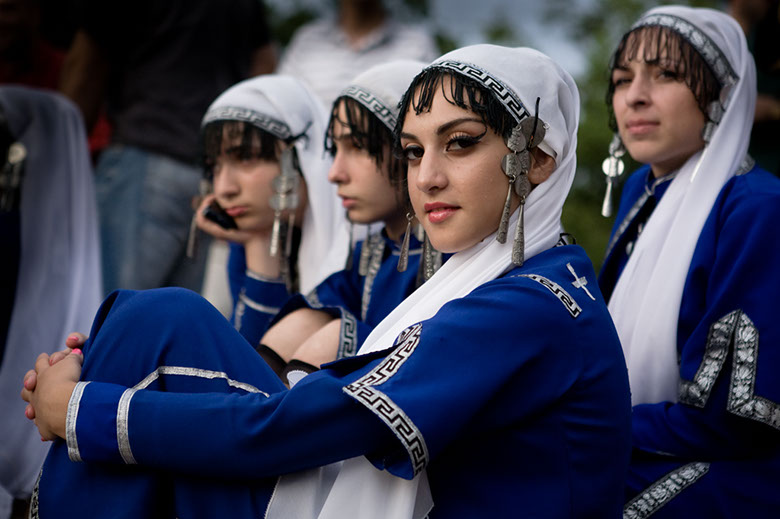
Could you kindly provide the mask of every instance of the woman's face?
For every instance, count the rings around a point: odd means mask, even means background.
[[[408,189],[416,217],[422,224],[433,246],[442,252],[453,253],[469,248],[496,231],[499,224],[508,187],[508,180],[501,168],[501,160],[509,151],[502,138],[482,122],[481,118],[471,111],[452,104],[443,97],[442,89],[437,87],[430,111],[424,111],[416,115],[412,109],[407,112],[401,135],[401,146],[408,161]],[[450,77],[442,77],[445,91],[450,91]],[[513,209],[518,205],[517,197],[513,193]]]
[[[634,59],[614,68],[611,79],[614,85],[613,108],[620,136],[629,154],[639,162],[650,164],[655,177],[661,177],[677,169],[691,156],[703,147],[702,131],[705,123],[705,118],[697,103],[693,93],[678,74],[677,64],[669,62],[662,52],[656,61],[650,63],[643,61],[643,43]]]
[[[381,170],[367,150],[360,147],[353,141],[349,126],[339,121],[347,121],[346,106],[342,101],[338,106],[337,119],[333,124],[332,138],[335,154],[328,176],[329,181],[338,186],[338,194],[350,220],[356,223],[368,224],[376,222],[384,222],[390,236],[397,239],[403,233],[405,226],[404,212],[395,189],[390,182],[387,169],[389,164],[389,145]]]
[[[238,229],[253,232],[266,233],[270,232],[274,218],[274,212],[270,205],[270,199],[273,194],[272,181],[280,172],[280,165],[278,161],[258,158],[242,158],[238,151],[242,140],[241,134],[230,136],[223,131],[222,149],[213,166],[213,186],[215,197],[220,205],[236,222]],[[306,204],[305,183],[301,178],[299,193],[299,209]]]

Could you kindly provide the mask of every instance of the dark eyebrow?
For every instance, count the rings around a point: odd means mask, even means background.
[[[436,135],[441,135],[456,126],[465,122],[477,122],[483,124],[485,123],[482,119],[475,117],[463,117],[461,118],[455,119],[443,124],[436,129]],[[401,138],[405,138],[415,140],[416,136],[412,134],[404,132],[401,132],[399,136]]]

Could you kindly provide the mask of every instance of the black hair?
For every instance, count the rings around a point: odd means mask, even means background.
[[[223,151],[223,133],[231,141],[239,136],[241,140],[238,147],[232,149],[230,153],[241,159],[260,159],[272,161],[278,161],[280,157],[279,139],[271,134],[252,124],[236,120],[218,120],[206,124],[202,131],[202,163],[205,177],[210,180],[213,178],[213,169],[217,158]]]
[[[457,73],[447,68],[434,66],[427,68],[414,79],[399,103],[400,113],[394,133],[394,147],[396,155],[402,155],[400,141],[400,136],[406,115],[410,108],[417,114],[430,110],[438,87],[440,88],[444,98],[450,103],[461,108],[467,109],[479,116],[486,126],[504,139],[508,138],[517,123],[515,119],[492,91],[477,80]],[[406,176],[394,180],[406,187]],[[451,79],[448,92],[443,80],[446,76]]]
[[[609,124],[612,131],[617,131],[617,126],[612,105],[615,87],[612,81],[612,74],[615,68],[637,59],[642,46],[642,59],[645,63],[655,64],[663,57],[676,67],[675,71],[680,81],[684,82],[692,92],[702,113],[708,118],[708,107],[711,102],[718,99],[723,85],[719,81],[709,65],[698,51],[680,34],[666,27],[655,25],[641,26],[625,34],[618,45],[609,67],[609,78],[606,98],[609,114]]]
[[[394,140],[393,132],[370,110],[352,97],[346,96],[341,96],[334,102],[325,138],[325,149],[334,157],[336,153],[337,144],[334,140],[334,131],[337,124],[347,129],[354,146],[365,151],[372,157],[381,172],[384,161],[388,160],[388,173],[393,185],[399,186],[395,179],[406,176],[406,162],[396,154],[392,153]],[[343,103],[346,120],[342,120],[339,116],[339,108]]]

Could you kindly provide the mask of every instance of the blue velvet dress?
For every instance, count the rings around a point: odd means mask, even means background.
[[[67,441],[56,441],[43,468],[34,505],[40,517],[262,517],[278,475],[363,455],[379,469],[407,479],[426,468],[434,502],[431,518],[490,517],[601,518],[621,516],[625,473],[629,458],[630,402],[627,372],[617,336],[597,285],[590,261],[578,245],[555,247],[527,260],[525,264],[444,305],[433,317],[409,327],[384,350],[339,360],[310,375],[288,390],[220,314],[195,294],[179,289],[113,293],[100,310],[86,346],[82,380],[70,402]]]

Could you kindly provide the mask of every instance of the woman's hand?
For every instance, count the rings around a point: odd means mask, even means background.
[[[50,355],[44,353],[39,356],[35,364],[35,369],[25,374],[21,396],[28,404],[25,410],[26,417],[34,421],[43,440],[52,440],[58,437],[64,438],[66,430],[66,417],[68,405],[71,395],[80,377],[83,360],[81,349],[72,349],[52,365]]]
[[[204,215],[205,210],[215,199],[215,194],[210,194],[203,197],[199,206],[196,211],[196,223],[199,228],[205,232],[216,238],[241,244],[244,244],[252,238],[252,234],[246,231],[235,229],[225,229],[211,220],[207,219]]]

